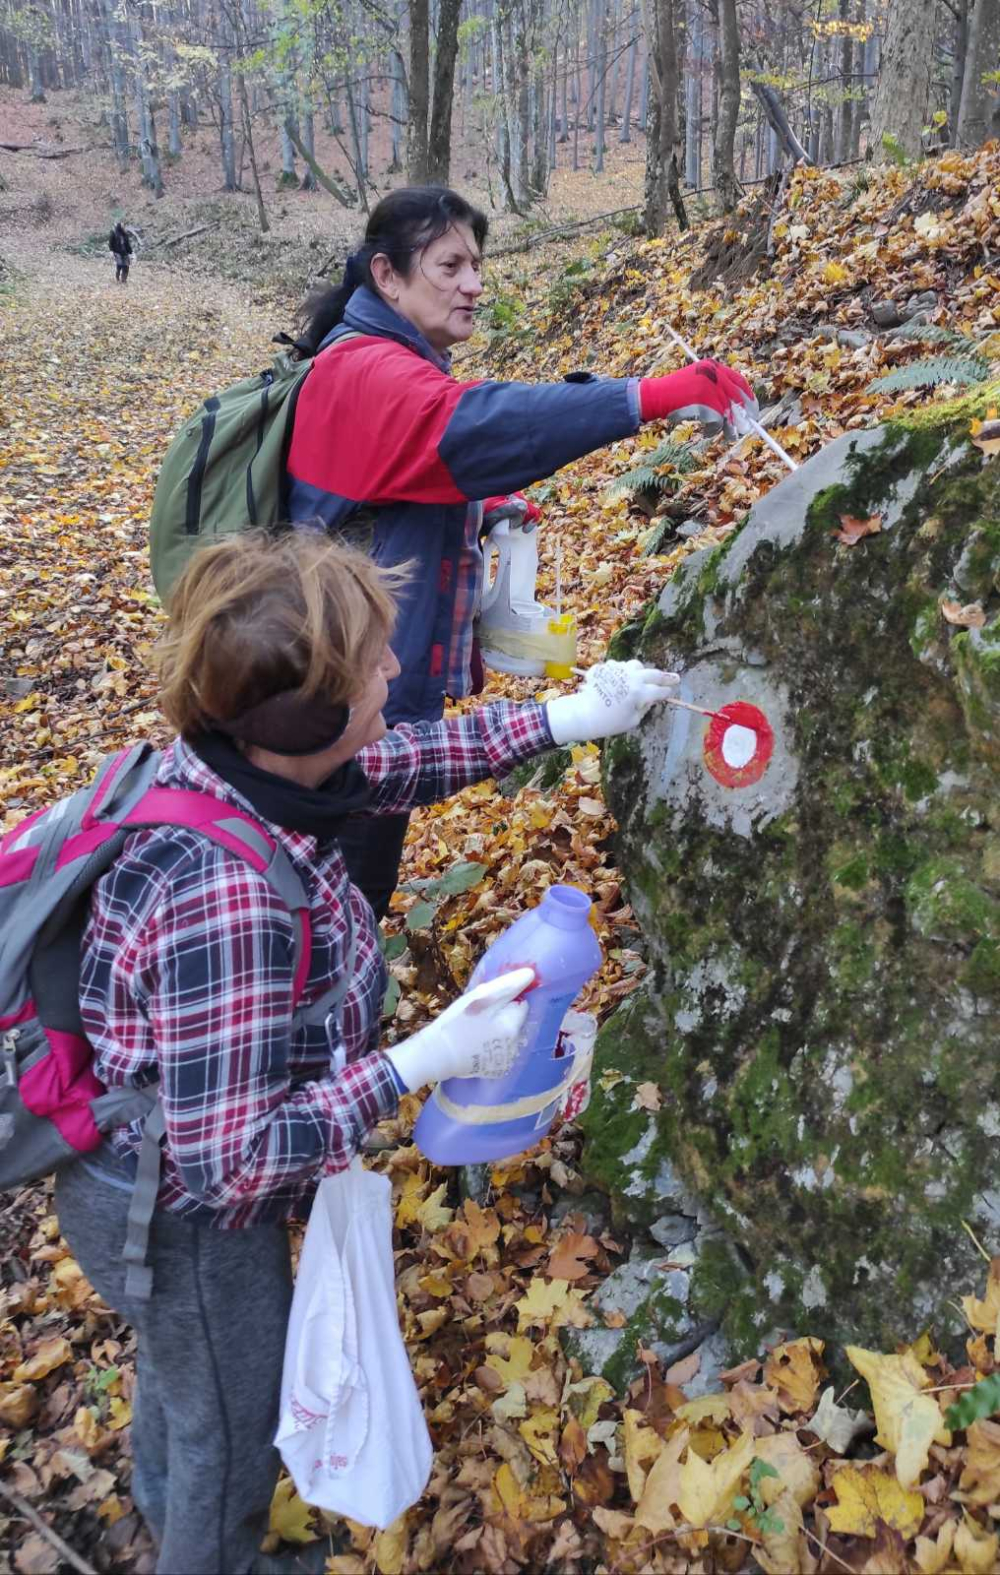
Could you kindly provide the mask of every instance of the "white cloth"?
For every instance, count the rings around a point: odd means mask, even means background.
[[[303,1501],[383,1530],[420,1497],[431,1471],[433,1449],[398,1323],[391,1240],[391,1185],[387,1178],[366,1170],[357,1158],[346,1171],[325,1179],[319,1184],[301,1252],[287,1336],[276,1445]]]

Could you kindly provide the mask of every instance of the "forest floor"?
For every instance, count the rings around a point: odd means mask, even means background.
[[[496,1167],[482,1196],[463,1198],[455,1174],[430,1168],[409,1140],[418,1102],[407,1097],[375,1163],[393,1179],[401,1317],[437,1453],[423,1500],[384,1534],[313,1514],[284,1485],[275,1502],[271,1544],[315,1557],[334,1575],[415,1571],[787,1571],[990,1571],[1000,1563],[1000,1427],[984,1419],[947,1433],[946,1407],[995,1365],[1000,1259],[991,1266],[985,1299],[965,1298],[969,1357],[957,1370],[920,1329],[904,1352],[858,1358],[871,1385],[842,1407],[826,1384],[823,1346],[803,1329],[724,1375],[720,1393],[689,1400],[698,1353],[664,1373],[648,1351],[638,1352],[640,1376],[623,1398],[564,1356],[560,1328],[625,1317],[592,1310],[593,1294],[630,1246],[586,1187],[573,1129],[564,1129],[527,1158]],[[282,266],[214,272],[204,258],[139,261],[125,290],[114,287],[109,257],[77,245],[83,226],[107,227],[103,192],[72,160],[0,165],[9,180],[0,253],[0,353],[5,393],[0,422],[0,719],[4,728],[0,824],[10,824],[86,779],[101,755],[142,735],[163,740],[146,660],[163,618],[148,581],[147,521],[157,464],[174,429],[201,397],[265,363],[306,279]],[[584,365],[621,375],[679,365],[664,325],[749,372],[773,406],[776,435],[797,458],[927,390],[872,394],[871,381],[918,358],[929,346],[885,334],[874,310],[892,302],[905,316],[922,296],[931,328],[971,339],[995,380],[1000,342],[1000,149],[857,179],[803,171],[782,191],[777,214],[758,197],[730,224],[702,224],[688,237],[641,244],[609,228],[504,258],[490,270],[482,331],[460,357],[460,375],[554,377]],[[0,1204],[0,1543],[20,1575],[70,1569],[51,1532],[97,1571],[139,1571],[145,1546],[128,1489],[132,1335],[98,1300],[60,1237],[48,1185],[9,1195]],[[596,748],[580,747],[555,784],[532,782],[503,798],[488,784],[415,816],[388,930],[400,995],[387,1034],[409,1032],[461,988],[483,947],[557,878],[591,894],[606,962],[582,1004],[604,1017],[643,977],[642,943],[613,861],[613,826],[602,801]],[[732,533],[783,468],[756,440],[704,448],[690,474],[651,459],[658,437],[647,432],[592,456],[536,489],[544,505],[539,596],[553,599],[559,540],[563,604],[578,617],[581,662],[599,659],[614,628],[641,609],[687,552]],[[525,696],[539,684],[491,674],[489,695]],[[479,866],[474,885],[449,890],[456,864]],[[54,218],[34,223],[29,208],[48,192]],[[641,487],[622,478],[645,463]]]

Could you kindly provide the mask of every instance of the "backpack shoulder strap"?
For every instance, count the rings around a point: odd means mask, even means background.
[[[295,928],[295,951],[293,971],[293,1002],[297,1008],[308,977],[311,949],[311,923],[308,897],[302,881],[283,847],[257,820],[208,793],[191,790],[154,786],[142,795],[123,818],[123,825],[136,828],[167,825],[187,828],[242,859],[262,876],[291,913]],[[348,985],[351,969],[347,968]]]

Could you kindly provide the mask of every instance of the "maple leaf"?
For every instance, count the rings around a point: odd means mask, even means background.
[[[834,539],[848,546],[852,546],[865,537],[882,531],[882,516],[878,513],[863,519],[842,513],[839,517],[841,524],[840,530],[831,532]]]
[[[658,1111],[662,1105],[662,1093],[658,1086],[651,1082],[645,1082],[638,1085],[633,1096],[632,1109],[642,1109],[652,1112]]]
[[[531,1367],[535,1349],[533,1342],[525,1337],[509,1335],[505,1332],[497,1331],[486,1335],[486,1347],[489,1354],[486,1359],[486,1367],[496,1373],[505,1386],[526,1377]]]
[[[555,1313],[567,1303],[570,1295],[570,1286],[567,1280],[555,1279],[548,1282],[539,1278],[533,1278],[526,1295],[514,1303],[518,1316],[518,1330],[539,1324],[549,1324]]]
[[[690,1425],[695,1426],[707,1419],[720,1423],[729,1419],[731,1408],[730,1397],[724,1394],[711,1394],[687,1402],[675,1408],[675,1414]]]
[[[899,1355],[883,1355],[849,1345],[844,1348],[849,1360],[868,1382],[872,1397],[877,1425],[876,1442],[895,1453],[897,1481],[906,1489],[915,1485],[928,1462],[930,1446],[935,1441],[946,1445],[951,1442],[951,1434],[944,1424],[936,1397],[923,1393],[927,1380],[923,1369],[909,1351]]]
[[[546,1272],[550,1278],[571,1282],[585,1277],[590,1271],[590,1266],[585,1260],[595,1257],[598,1251],[598,1244],[594,1238],[579,1232],[568,1232],[559,1241],[551,1252]]]
[[[769,1501],[769,1508],[773,1511],[761,1529],[762,1545],[755,1545],[753,1555],[755,1560],[768,1575],[787,1575],[791,1570],[800,1575],[810,1575],[818,1566],[803,1534],[802,1510],[793,1493],[779,1488],[778,1495]],[[764,1478],[760,1486],[772,1485],[772,1479]]]
[[[416,1210],[416,1217],[421,1226],[431,1235],[450,1223],[454,1215],[454,1210],[444,1205],[442,1201],[448,1191],[448,1183],[443,1181]]]
[[[312,1508],[302,1500],[290,1479],[284,1476],[276,1485],[270,1508],[269,1530],[287,1542],[306,1544],[317,1540],[317,1534],[312,1525]]]
[[[814,1458],[799,1442],[793,1432],[779,1432],[756,1439],[754,1451],[756,1457],[772,1467],[777,1473],[776,1477],[762,1476],[757,1489],[765,1505],[771,1506],[780,1498],[790,1494],[798,1505],[803,1507],[814,1498],[820,1484],[820,1474]]]
[[[708,1463],[690,1446],[680,1472],[678,1505],[686,1520],[696,1527],[703,1527],[712,1523],[725,1522],[732,1510],[732,1502],[739,1482],[749,1468],[754,1455],[755,1441],[752,1433],[744,1431],[737,1443],[723,1450]]]
[[[680,1492],[680,1458],[690,1441],[690,1430],[685,1426],[670,1436],[658,1455],[645,1479],[636,1510],[636,1522],[655,1534],[673,1529],[677,1524],[677,1517],[674,1512],[679,1506]]]
[[[991,1504],[1000,1499],[1000,1424],[985,1420],[978,1420],[968,1428],[966,1462],[958,1485],[965,1499],[974,1504]]]
[[[557,1467],[558,1461],[556,1438],[559,1428],[559,1415],[555,1408],[541,1407],[519,1424],[518,1431],[525,1441],[533,1457],[543,1466]]]
[[[970,603],[963,606],[954,600],[941,600],[939,604],[941,613],[949,624],[967,628],[978,628],[984,626],[986,619],[986,614],[981,604],[977,602]]]
[[[825,1374],[820,1359],[825,1344],[821,1341],[810,1336],[796,1341],[777,1345],[769,1355],[764,1370],[764,1381],[777,1392],[782,1410],[789,1414],[811,1411],[820,1379]]]
[[[494,1419],[503,1424],[524,1417],[528,1414],[528,1409],[525,1386],[522,1382],[515,1380],[510,1382],[503,1393],[491,1403],[490,1409]]]
[[[873,1467],[862,1469],[844,1465],[835,1472],[831,1483],[839,1501],[824,1511],[833,1531],[875,1538],[880,1520],[907,1537],[916,1535],[923,1520],[925,1509],[924,1499],[920,1493],[902,1488],[895,1476]]]

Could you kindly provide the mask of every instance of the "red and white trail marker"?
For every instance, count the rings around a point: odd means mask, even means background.
[[[774,734],[762,710],[746,702],[737,701],[725,705],[713,714],[704,738],[703,751],[707,770],[721,784],[729,789],[752,785],[763,776],[774,749]]]

